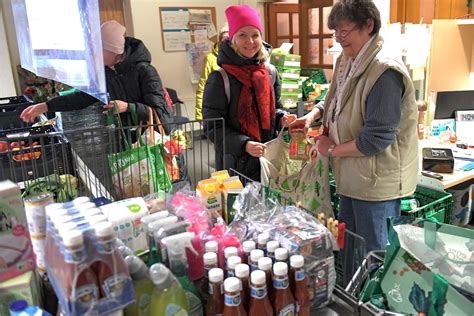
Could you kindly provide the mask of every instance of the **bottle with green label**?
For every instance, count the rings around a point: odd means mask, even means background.
[[[146,265],[141,259],[134,255],[130,255],[125,258],[129,271],[130,275],[132,279],[135,292],[135,303],[128,306],[124,311],[124,316],[145,316],[149,315],[149,307],[152,295],[154,291],[155,286],[151,280],[148,269]]]
[[[185,290],[181,287],[180,282],[176,279],[168,268],[162,264],[158,263],[151,266],[150,269],[150,277],[154,284],[155,288],[151,297],[149,308],[148,315],[159,316],[188,316],[188,302]]]

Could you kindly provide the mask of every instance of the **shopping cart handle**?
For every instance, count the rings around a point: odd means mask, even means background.
[[[340,249],[344,249],[345,233],[345,228],[346,224],[344,223],[339,223],[338,228],[337,243]]]

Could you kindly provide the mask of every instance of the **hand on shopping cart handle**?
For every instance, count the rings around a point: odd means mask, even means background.
[[[110,100],[108,104],[104,105],[103,108],[105,111],[103,111],[103,114],[107,115],[109,109],[114,109],[114,102],[116,102],[117,106],[119,110],[119,113],[122,113],[128,111],[128,103],[120,100]],[[116,113],[115,110],[114,111],[114,113]]]
[[[23,110],[20,116],[20,117],[23,121],[28,123],[30,122],[34,122],[37,117],[42,114],[48,111],[48,107],[46,103],[42,101],[42,103],[35,104],[30,106]]]

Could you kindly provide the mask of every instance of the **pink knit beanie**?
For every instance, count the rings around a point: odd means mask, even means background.
[[[115,53],[121,55],[124,51],[125,39],[124,35],[125,35],[126,28],[116,21],[114,19],[109,21],[105,22],[101,25],[102,45],[103,49],[107,51]]]
[[[231,6],[226,9],[225,12],[229,26],[229,36],[231,40],[234,34],[240,29],[247,26],[255,26],[262,34],[262,23],[258,11],[246,5],[234,5],[236,6]]]

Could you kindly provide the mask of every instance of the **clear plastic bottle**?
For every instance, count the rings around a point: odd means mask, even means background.
[[[251,273],[251,286],[249,310],[249,315],[264,316],[273,316],[274,314],[272,306],[270,302],[269,297],[267,293],[266,276],[264,271],[257,270]]]
[[[251,251],[250,260],[250,266],[251,272],[252,272],[258,269],[258,261],[259,259],[264,257],[264,253],[263,250],[259,249],[256,249]]]
[[[180,283],[164,265],[159,263],[151,266],[150,269],[150,277],[153,282],[155,287],[151,300],[149,310],[149,315],[158,316],[181,315],[188,315],[188,304],[185,290],[181,287]]]
[[[222,316],[224,307],[224,297],[223,288],[224,274],[222,269],[218,268],[214,268],[209,271],[209,283],[208,294],[209,296],[206,307],[206,316]]]
[[[272,275],[272,271],[273,263],[270,257],[263,257],[258,260],[258,269],[265,272],[266,278],[266,282],[267,290],[269,297],[272,297],[273,286]]]
[[[273,284],[272,301],[274,309],[275,315],[295,315],[295,301],[293,296],[289,287],[288,272],[288,265],[283,262],[276,262],[273,267]]]
[[[154,285],[150,278],[148,267],[146,265],[141,259],[134,255],[125,257],[125,261],[128,267],[130,275],[133,281],[133,285],[135,293],[135,302],[127,307],[124,311],[125,316],[145,316],[149,314],[149,306],[154,289]]]
[[[256,245],[254,241],[250,240],[246,240],[248,241],[244,241],[242,245],[243,251],[243,263],[251,264],[250,263],[250,255],[251,251],[256,249]]]
[[[227,273],[227,277],[234,277],[235,275],[235,267],[239,264],[241,263],[241,258],[238,256],[232,256],[227,259],[227,267],[226,271]]]
[[[294,255],[290,257],[290,264],[291,268],[290,273],[290,288],[293,294],[295,299],[295,303],[296,315],[301,316],[310,316],[310,298],[308,288],[308,284],[309,280],[305,273],[304,266],[304,257],[300,255]]]
[[[266,245],[267,253],[267,257],[271,258],[273,261],[274,263],[275,261],[275,251],[278,247],[279,249],[279,242],[274,240],[270,240],[272,241],[268,241]]]
[[[235,276],[240,279],[241,283],[241,297],[245,310],[248,310],[249,306],[250,294],[250,286],[249,282],[250,270],[248,265],[243,263],[241,263],[236,265],[235,270]]]
[[[225,292],[224,299],[224,307],[223,316],[247,316],[246,312],[243,305],[241,304],[241,300],[240,291],[241,283],[239,279],[234,277],[229,277],[224,282],[224,288]]]

